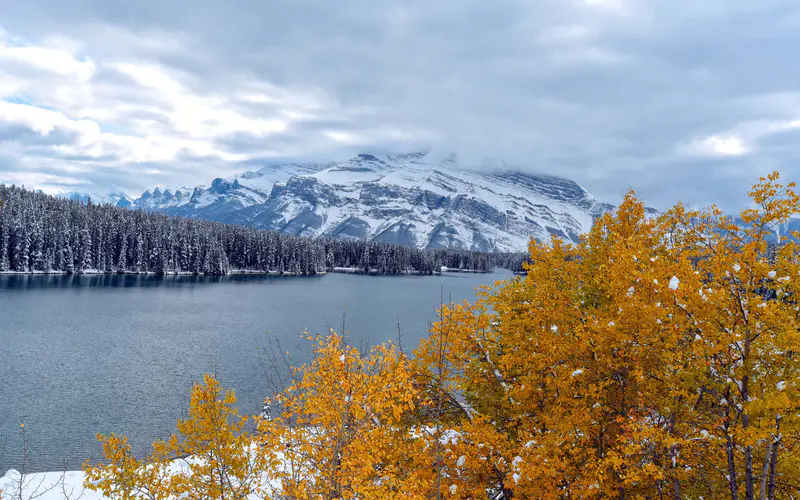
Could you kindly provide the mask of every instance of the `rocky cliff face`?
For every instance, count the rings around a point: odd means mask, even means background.
[[[548,239],[554,234],[568,241],[577,241],[578,235],[589,230],[594,219],[614,207],[596,200],[574,181],[552,176],[527,174],[511,170],[487,172],[471,170],[462,165],[452,156],[438,157],[424,153],[379,156],[362,153],[344,163],[318,164],[293,164],[270,166],[227,179],[214,179],[210,185],[186,189],[146,191],[136,200],[120,199],[132,207],[178,215],[223,221],[307,236],[323,235],[340,238],[366,238],[424,248],[452,247],[484,251],[524,251],[531,236],[539,240]]]

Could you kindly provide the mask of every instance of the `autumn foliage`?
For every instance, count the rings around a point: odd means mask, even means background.
[[[277,397],[283,409],[278,418],[263,422],[259,429],[262,447],[283,449],[283,465],[272,473],[279,486],[280,498],[305,499],[332,498],[422,498],[413,492],[430,490],[429,461],[426,457],[425,442],[415,438],[409,431],[407,418],[419,403],[411,365],[405,357],[391,345],[378,346],[365,353],[345,344],[338,335],[309,339],[316,343],[315,357],[296,382]]]
[[[276,465],[274,452],[269,450],[257,451],[251,435],[242,431],[248,419],[240,416],[234,407],[235,397],[233,393],[224,391],[213,377],[206,375],[202,384],[196,384],[192,390],[189,417],[177,423],[178,433],[167,440],[154,443],[152,452],[143,460],[136,459],[126,438],[113,435],[98,437],[102,444],[107,463],[94,466],[86,465],[86,486],[111,498],[156,500],[186,496],[190,498],[219,498],[242,499],[262,491],[265,486],[266,474]]]
[[[179,423],[177,437],[155,445],[151,457],[135,460],[124,437],[102,437],[107,463],[87,467],[87,484],[115,498],[245,498],[329,499],[338,498],[682,498],[771,499],[800,497],[800,327],[798,234],[783,234],[790,217],[800,213],[800,197],[774,173],[753,186],[751,206],[736,223],[716,208],[696,212],[680,205],[660,216],[650,216],[631,192],[614,214],[605,215],[578,244],[531,242],[528,275],[499,283],[474,303],[443,306],[440,319],[410,357],[389,343],[361,353],[335,334],[313,338],[315,358],[295,372],[295,382],[274,398],[281,410],[274,419],[255,419],[256,432],[243,433],[243,420],[232,408],[233,399],[211,376],[193,389],[190,419]]]

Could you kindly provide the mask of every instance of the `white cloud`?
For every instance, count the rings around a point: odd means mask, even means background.
[[[62,176],[32,171],[22,170],[17,172],[13,172],[6,174],[7,178],[6,182],[9,184],[24,185],[30,187],[35,187],[51,194],[57,194],[63,192],[64,186],[76,186],[82,183],[71,176]]]
[[[585,24],[565,24],[548,27],[539,35],[538,39],[543,42],[548,43],[576,43],[585,41],[594,38],[597,34],[595,29]]]
[[[0,2],[0,16],[7,32],[0,33],[0,98],[30,109],[3,107],[0,182],[24,172],[51,175],[48,186],[68,178],[94,186],[94,191],[142,190],[155,184],[190,185],[246,168],[257,168],[259,160],[342,160],[360,150],[399,150],[426,146],[455,151],[478,167],[486,157],[502,158],[521,169],[570,176],[606,202],[616,203],[630,186],[650,204],[663,209],[680,198],[688,202],[718,201],[725,207],[742,207],[749,185],[766,169],[779,168],[796,177],[800,163],[795,137],[800,109],[799,83],[800,70],[785,62],[800,39],[796,26],[800,5],[774,0],[757,3],[683,0],[502,0],[489,5],[481,0],[414,2],[355,0],[339,3],[304,0],[259,3],[231,0],[223,8],[208,0],[139,0],[136,10],[96,0],[29,0],[22,2]]]
[[[221,136],[242,133],[263,136],[285,130],[287,126],[286,121],[278,118],[266,119],[249,117],[231,109],[229,97],[222,95],[198,95],[188,90],[164,69],[152,66],[127,63],[116,65],[119,70],[133,78],[139,85],[155,91],[155,97],[162,102],[164,113],[173,125],[177,132],[185,133],[192,137],[210,139]],[[265,103],[264,95],[255,94],[261,98],[260,102]],[[247,94],[252,98],[254,94]]]
[[[95,64],[90,60],[80,61],[70,52],[61,48],[40,47],[32,46],[17,46],[9,44],[9,41],[0,36],[0,67],[11,67],[15,66],[47,72],[62,76],[73,76],[85,81],[89,79],[94,75],[96,68]]]
[[[788,120],[784,121],[776,122],[770,125],[764,135],[768,135],[800,129],[800,119],[795,119],[793,120]]]
[[[323,134],[329,138],[336,142],[350,144],[358,144],[362,142],[360,138],[353,134],[352,133],[335,131],[327,131]]]
[[[109,155],[116,155],[121,162],[135,162],[168,161],[177,159],[182,152],[202,156],[217,156],[227,161],[242,161],[246,159],[245,155],[229,153],[215,148],[210,142],[155,135],[139,137],[102,132],[98,124],[89,120],[72,120],[61,113],[33,106],[0,101],[0,123],[24,126],[42,136],[46,136],[58,130],[75,135],[74,139],[53,146],[54,150],[70,156],[88,156],[97,158]]]
[[[618,11],[622,11],[626,8],[624,0],[582,0],[584,5],[592,7],[599,8],[608,9]]]
[[[747,154],[749,151],[740,138],[731,136],[725,137],[715,135],[693,142],[689,149],[690,151],[700,155],[711,156],[741,156]]]
[[[168,98],[181,95],[184,91],[182,86],[162,68],[151,65],[128,63],[120,63],[115,65],[119,71],[130,76],[139,84],[144,87],[152,89],[162,94]]]
[[[29,105],[0,101],[0,122],[4,122],[8,124],[24,126],[43,136],[50,134],[58,127],[68,130],[80,131],[81,129],[85,130],[91,126],[91,122],[84,121],[78,122],[69,119],[61,113]]]
[[[686,153],[704,156],[735,157],[751,154],[761,149],[760,143],[774,136],[800,129],[800,119],[793,120],[780,120],[774,121],[766,120],[748,121],[739,124],[728,132],[711,136],[691,142],[688,147],[683,148]]]
[[[110,60],[106,61],[79,60],[71,50],[30,45],[21,47],[11,45],[7,38],[0,38],[0,125],[21,127],[44,137],[54,137],[45,147],[53,158],[48,168],[67,174],[87,173],[84,168],[77,171],[69,158],[82,158],[84,163],[96,159],[95,168],[103,169],[112,164],[129,168],[142,163],[176,163],[185,155],[212,158],[231,163],[246,161],[254,155],[272,154],[266,144],[261,152],[243,153],[229,150],[219,144],[220,139],[240,134],[261,139],[286,131],[295,121],[311,120],[325,114],[332,101],[324,99],[318,91],[285,89],[257,79],[244,79],[226,92],[196,90],[189,74],[151,62]],[[23,177],[29,182],[73,184],[66,175],[33,176],[26,171]],[[0,172],[0,182],[19,181],[20,175]],[[14,154],[35,154],[20,142],[13,147]],[[105,80],[100,76],[110,71],[130,80]],[[139,170],[144,175],[157,175],[163,170],[150,167]],[[270,109],[249,107],[269,104]],[[2,65],[12,61],[16,66]],[[22,163],[33,164],[29,159]]]
[[[551,60],[558,65],[593,64],[606,65],[624,62],[627,58],[623,55],[600,47],[592,46],[585,46],[583,47],[561,50],[552,53]]]

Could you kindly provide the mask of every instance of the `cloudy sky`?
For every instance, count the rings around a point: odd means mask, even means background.
[[[136,193],[156,185],[192,185],[273,162],[288,160],[345,160],[357,152],[405,151],[431,147],[454,151],[467,163],[480,166],[485,158],[500,158],[525,170],[571,177],[602,200],[616,203],[630,186],[651,205],[663,209],[679,199],[696,204],[717,203],[730,211],[744,206],[748,187],[759,176],[777,168],[793,181],[800,171],[800,72],[795,53],[800,41],[800,3],[792,0],[229,0],[30,0],[0,2],[0,182],[23,184],[51,192],[66,191]]]

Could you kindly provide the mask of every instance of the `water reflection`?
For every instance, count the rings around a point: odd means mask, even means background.
[[[323,279],[324,275],[308,276],[275,276],[252,274],[241,274],[222,276],[188,275],[118,274],[75,274],[71,275],[59,274],[1,274],[0,279],[0,290],[50,289],[55,288],[125,288],[180,287],[190,285],[222,283],[245,284],[262,283],[266,281],[299,280],[316,280]]]

